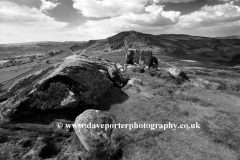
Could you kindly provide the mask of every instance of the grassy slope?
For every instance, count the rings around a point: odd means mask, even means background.
[[[180,129],[175,131],[171,130],[161,131],[163,130],[156,130],[138,129],[129,131],[124,129],[119,132],[126,137],[125,144],[123,148],[123,157],[126,159],[187,159],[221,159],[225,160],[232,159],[240,159],[240,127],[238,124],[240,120],[240,84],[239,82],[240,74],[239,70],[216,64],[206,62],[204,63],[200,62],[192,63],[182,62],[177,59],[171,59],[167,57],[162,57],[162,61],[181,68],[191,77],[191,81],[179,86],[174,84],[167,79],[152,77],[145,74],[135,73],[130,73],[131,77],[142,79],[143,85],[128,86],[124,91],[128,95],[128,99],[124,102],[120,104],[116,104],[111,107],[110,112],[116,116],[121,123],[168,123],[168,122],[180,124],[184,123],[191,124],[196,122],[200,123],[201,129],[197,130],[188,130]],[[102,57],[115,62],[120,62],[124,55],[116,54],[110,54]],[[159,67],[165,66],[160,62]]]
[[[202,81],[197,78],[206,78],[201,75],[188,73],[192,77],[192,82],[186,83],[182,85],[176,85],[168,79],[152,77],[145,74],[135,73],[130,73],[131,77],[139,78],[144,83],[125,87],[124,91],[128,96],[127,100],[120,104],[116,104],[111,107],[110,112],[115,115],[118,121],[122,123],[150,123],[157,124],[166,123],[187,124],[200,123],[201,129],[184,130],[186,129],[167,130],[134,129],[130,131],[126,129],[120,129],[119,134],[125,137],[123,148],[123,155],[124,159],[137,159],[141,160],[150,159],[180,159],[184,160],[191,159],[214,159],[219,160],[240,159],[240,126],[238,125],[240,121],[240,102],[239,95],[240,91],[236,89],[240,84],[233,80],[228,79],[232,85],[224,89],[219,86],[217,88],[214,80],[216,80],[215,76],[207,75],[213,79],[206,86]],[[219,73],[218,78],[222,77]]]

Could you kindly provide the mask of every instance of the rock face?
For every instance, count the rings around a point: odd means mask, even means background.
[[[76,55],[74,56],[67,57],[63,63],[56,64],[49,67],[36,73],[29,75],[18,81],[13,85],[1,99],[8,99],[2,105],[0,112],[1,112],[1,118],[6,118],[14,116],[15,111],[19,110],[19,108],[29,109],[50,110],[59,109],[73,107],[78,107],[82,105],[92,105],[94,106],[98,104],[99,99],[101,99],[108,90],[112,87],[115,80],[106,75],[110,68],[114,68],[114,63],[111,63],[103,59],[89,57],[87,56],[78,56]]]
[[[74,129],[78,137],[85,148],[89,151],[104,151],[108,149],[111,144],[111,140],[112,128],[109,128],[101,127],[101,125],[108,124],[113,124],[113,120],[108,116],[98,110],[86,110],[76,118],[75,123],[76,127],[75,125]],[[87,125],[84,127],[80,127],[80,125]]]

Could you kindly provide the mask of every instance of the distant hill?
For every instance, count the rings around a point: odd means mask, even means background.
[[[33,42],[21,43],[5,44],[1,44],[0,47],[0,59],[17,56],[19,56],[31,54],[37,54],[41,53],[42,54],[46,53],[51,50],[61,50],[65,51],[70,52],[70,48],[70,47],[74,45],[78,45],[80,49],[83,49],[90,45],[85,42],[65,41],[67,42],[49,42],[45,41],[43,42]],[[72,53],[68,53],[70,54]]]
[[[224,39],[240,39],[240,35],[234,35],[232,36],[223,37],[219,37],[217,38]]]
[[[195,58],[199,60],[207,60],[219,62],[226,62],[230,61],[231,57],[239,53],[240,53],[240,40],[239,36],[219,37],[211,38],[209,37],[193,36],[181,34],[167,34],[155,35],[142,33],[140,32],[132,31],[138,38],[152,50],[155,55],[183,56],[187,56],[193,59]],[[108,38],[104,40],[92,40],[88,42],[88,46],[84,52],[84,54],[97,55],[107,54],[114,53],[123,53],[124,43],[124,38],[130,35],[131,31],[125,31],[127,32],[122,32]]]
[[[168,53],[183,52],[187,54],[190,50],[190,52],[196,49],[203,49],[201,48],[208,49],[214,51],[224,51],[229,49],[230,48],[235,47],[239,47],[240,41],[237,37],[226,37],[226,39],[204,37],[196,36],[192,36],[179,34],[168,34],[156,35],[146,34],[138,32],[134,32],[139,38],[140,39],[148,45],[157,46],[155,47],[160,47],[163,49],[163,53]],[[130,32],[122,32],[114,36],[108,38],[108,41],[110,45],[113,50],[122,48],[123,46],[123,41],[125,37],[130,35]]]

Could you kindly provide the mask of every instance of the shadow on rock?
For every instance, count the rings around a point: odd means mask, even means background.
[[[129,97],[127,94],[120,89],[116,87],[113,87],[109,89],[109,90],[103,97],[99,102],[99,105],[82,105],[80,102],[77,107],[72,107],[53,110],[47,110],[31,109],[24,107],[28,105],[27,102],[22,104],[19,108],[19,109],[15,114],[16,118],[13,119],[13,121],[17,121],[19,123],[24,123],[45,124],[49,124],[57,120],[64,120],[64,122],[73,122],[77,116],[83,112],[88,109],[95,109],[99,110],[106,111],[110,110],[112,105],[122,103],[128,99]]]

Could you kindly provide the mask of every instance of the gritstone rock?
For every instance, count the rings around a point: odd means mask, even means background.
[[[75,55],[66,58],[64,62],[53,65],[47,68],[37,72],[29,75],[19,80],[12,86],[8,89],[7,93],[0,98],[8,100],[1,104],[0,113],[0,118],[5,119],[13,117],[16,110],[18,111],[31,109],[48,110],[60,109],[64,108],[75,107],[81,107],[81,105],[89,105],[96,106],[100,100],[104,95],[113,85],[112,81],[107,74],[109,69],[114,67],[114,64],[102,59],[85,56],[81,56]],[[120,82],[121,86],[124,82]]]
[[[98,110],[86,110],[76,118],[75,123],[77,125],[86,125],[86,127],[76,127],[74,128],[77,135],[84,147],[89,151],[104,151],[108,149],[111,144],[111,136],[113,128],[106,128],[105,130],[105,125],[102,129],[102,127],[97,127],[97,125],[112,124],[113,124],[113,120],[102,112]]]

